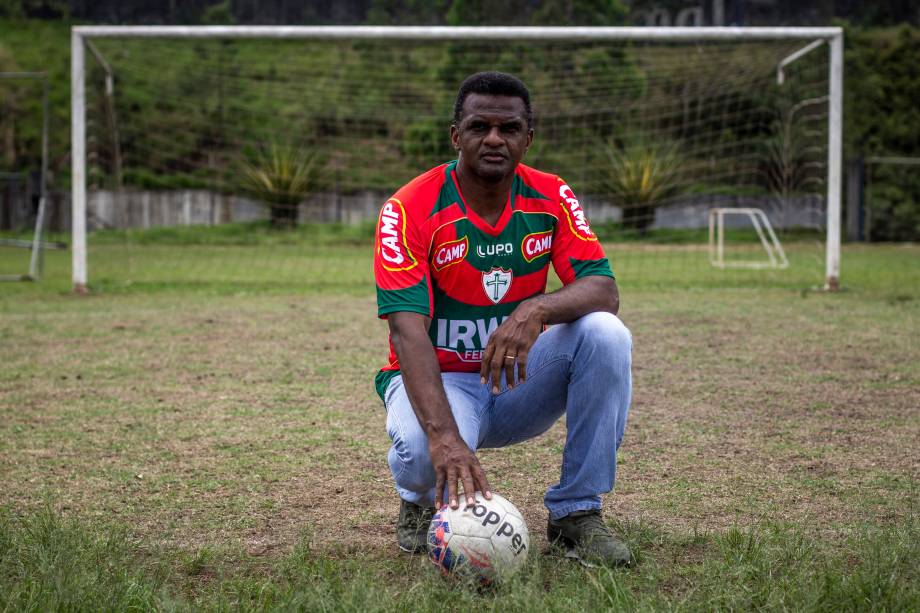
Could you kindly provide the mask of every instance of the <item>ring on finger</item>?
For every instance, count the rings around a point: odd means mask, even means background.
[[[505,360],[515,360],[516,358],[516,356],[512,355],[505,355]]]

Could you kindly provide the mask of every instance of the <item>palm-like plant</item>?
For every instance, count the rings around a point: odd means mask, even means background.
[[[654,222],[656,208],[664,204],[680,192],[682,159],[677,143],[651,144],[642,139],[636,139],[619,146],[612,141],[601,145],[607,164],[599,182],[600,188],[613,198],[614,203],[622,208],[624,226],[644,233]]]
[[[241,163],[240,186],[243,192],[269,205],[271,224],[276,227],[289,227],[296,224],[299,205],[307,195],[316,189],[319,171],[319,166],[316,154],[300,147],[272,143]]]

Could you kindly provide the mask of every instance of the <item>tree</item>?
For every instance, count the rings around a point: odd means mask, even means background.
[[[653,144],[641,138],[636,137],[622,144],[607,142],[600,147],[607,156],[608,164],[599,181],[601,189],[609,195],[615,204],[621,207],[623,214],[623,225],[627,228],[644,234],[653,224],[657,207],[667,204],[673,197],[679,194],[681,182],[680,171],[682,160],[677,143]]]

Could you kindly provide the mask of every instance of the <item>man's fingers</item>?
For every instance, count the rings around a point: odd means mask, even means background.
[[[505,357],[504,362],[505,379],[507,383],[508,388],[512,388],[514,385],[514,370],[516,358],[513,354],[510,354]]]
[[[518,382],[523,383],[526,379],[526,374],[528,351],[522,351],[518,354],[517,361],[517,372]]]
[[[475,493],[476,489],[472,475],[469,469],[464,467],[461,472],[461,477],[463,484],[463,488],[466,501],[466,506],[471,506],[475,504]]]
[[[501,378],[501,370],[504,360],[504,352],[502,351],[496,350],[490,361],[490,369],[492,385],[492,391],[494,394],[498,394],[500,390]]]
[[[491,360],[495,353],[495,347],[494,343],[491,339],[487,344],[487,346],[484,352],[480,370],[481,379],[481,383],[485,384],[489,375],[489,368]]]
[[[437,474],[435,489],[436,494],[435,503],[435,508],[440,509],[444,502],[443,498],[443,494],[445,483],[445,476],[443,471],[438,471]]]
[[[447,478],[447,483],[449,503],[451,508],[456,509],[459,507],[458,498],[458,491],[457,482],[458,476],[455,468],[452,467],[448,469]]]
[[[482,491],[484,497],[488,500],[492,499],[491,489],[484,471],[478,463],[472,470],[473,476],[479,490]]]

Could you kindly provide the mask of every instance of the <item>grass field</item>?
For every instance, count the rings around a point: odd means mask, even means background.
[[[634,332],[635,397],[620,460],[616,492],[605,499],[606,517],[629,541],[640,562],[633,570],[589,571],[545,553],[543,490],[556,479],[565,425],[521,446],[480,452],[494,487],[524,510],[533,538],[531,567],[516,581],[486,593],[443,581],[424,559],[399,554],[392,531],[398,504],[387,468],[383,409],[372,388],[373,374],[385,359],[385,325],[376,318],[367,247],[274,245],[270,255],[241,246],[200,247],[102,241],[91,246],[92,294],[71,296],[67,252],[48,252],[46,281],[0,285],[0,610],[427,610],[460,609],[517,610],[919,610],[920,598],[920,246],[846,246],[843,255],[843,291],[834,294],[812,291],[821,281],[821,250],[807,244],[791,245],[789,271],[710,271],[703,252],[689,246],[610,246],[622,293],[621,317]],[[19,265],[19,252],[0,251],[1,273]]]

